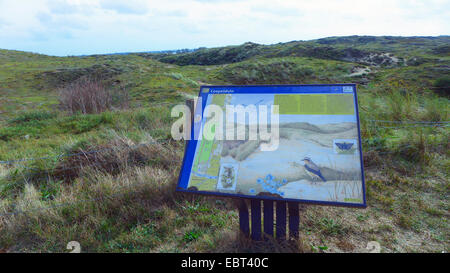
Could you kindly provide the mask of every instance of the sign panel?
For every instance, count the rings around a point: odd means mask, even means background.
[[[201,87],[194,114],[194,124],[185,154],[178,184],[177,191],[216,195],[324,204],[362,207],[366,207],[364,177],[356,89],[355,84],[332,84],[328,85],[209,86]]]

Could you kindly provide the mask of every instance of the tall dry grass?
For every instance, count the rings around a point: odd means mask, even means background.
[[[100,113],[111,109],[115,106],[122,108],[127,108],[129,99],[128,93],[123,87],[117,91],[113,92],[105,87],[100,80],[88,77],[83,77],[59,90],[60,97],[59,98],[60,104],[63,109],[73,114],[74,113],[91,114]]]
[[[175,206],[176,199],[175,194],[176,179],[179,168],[179,156],[175,147],[159,144],[141,145],[125,138],[116,138],[104,149],[94,155],[88,154],[72,157],[61,163],[63,167],[70,166],[77,167],[63,173],[62,169],[56,168],[55,173],[49,174],[49,179],[61,179],[65,177],[71,178],[61,184],[57,195],[51,200],[43,200],[39,189],[40,185],[32,182],[25,184],[24,189],[13,202],[0,202],[0,214],[14,212],[18,213],[11,215],[0,216],[0,249],[5,246],[10,252],[21,251],[39,252],[44,251],[65,251],[65,245],[68,241],[75,240],[82,242],[86,251],[102,249],[102,240],[109,240],[102,237],[120,233],[130,224],[144,222],[152,211],[156,210],[163,206]],[[41,249],[43,245],[49,246],[47,250]],[[16,245],[19,241],[23,245]]]

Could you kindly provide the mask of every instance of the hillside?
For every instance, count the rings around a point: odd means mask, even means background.
[[[364,250],[368,241],[379,241],[383,252],[441,252],[450,250],[449,216],[449,152],[450,36],[429,37],[349,36],[264,45],[249,42],[242,45],[164,53],[143,53],[58,57],[8,50],[0,51],[0,251],[17,252],[65,252],[68,241],[78,240],[85,252],[252,252],[256,251],[321,252],[358,252]],[[171,140],[170,127],[175,118],[170,117],[171,106],[197,95],[201,84],[286,84],[341,83],[357,82],[366,177],[368,208],[364,210],[345,208],[305,206],[302,211],[300,229],[301,241],[283,245],[267,242],[251,246],[236,237],[238,226],[238,214],[231,200],[183,195],[174,192],[185,144]],[[111,93],[111,108],[92,113],[72,112],[62,105],[62,91],[85,77],[95,79]]]
[[[449,52],[448,45],[450,41],[450,36],[430,37],[398,37],[386,36],[382,37],[360,36],[352,36],[348,37],[332,37],[309,41],[295,41],[287,43],[281,43],[273,45],[262,45],[249,42],[242,45],[216,48],[201,48],[195,51],[181,54],[139,54],[142,56],[147,56],[166,63],[172,63],[180,65],[212,65],[232,63],[238,62],[250,59],[257,56],[269,58],[284,57],[307,57],[331,60],[336,60],[354,62],[373,65],[391,65],[408,63],[411,64],[416,64],[414,60],[418,57],[429,58],[427,61],[439,60],[438,56],[448,56]]]

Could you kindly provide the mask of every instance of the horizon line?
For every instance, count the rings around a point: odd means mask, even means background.
[[[250,41],[245,42],[240,44],[236,44],[208,47],[202,46],[194,48],[187,48],[167,49],[161,50],[127,51],[121,52],[99,53],[90,54],[70,55],[53,55],[30,51],[20,50],[16,49],[0,48],[0,50],[16,51],[21,52],[52,57],[85,57],[98,56],[119,55],[140,54],[144,53],[151,54],[162,54],[167,53],[180,54],[193,52],[202,49],[208,49],[225,47],[232,46],[238,46],[243,45],[249,43],[268,46],[272,45],[281,44],[285,44],[295,42],[306,42],[319,40],[324,39],[333,38],[356,37],[375,37],[379,38],[383,37],[404,38],[431,38],[446,37],[450,37],[450,34],[444,34],[440,35],[415,35],[411,36],[405,35],[352,35],[332,36],[328,36],[320,38],[305,40],[295,40],[284,42],[273,43],[267,44],[261,43],[257,43]],[[185,52],[181,52],[177,53],[177,51],[187,51]]]

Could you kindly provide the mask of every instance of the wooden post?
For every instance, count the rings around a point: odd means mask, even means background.
[[[251,226],[251,236],[253,240],[257,241],[261,240],[261,201],[259,200],[252,199],[251,202],[251,217],[252,221]]]
[[[274,220],[273,201],[268,200],[264,200],[263,203],[264,209],[263,207],[264,215],[264,231],[265,235],[273,237],[274,225],[273,226]]]
[[[186,103],[186,104],[189,108],[191,112],[191,117],[193,120],[194,112],[194,108],[195,110],[194,103],[194,99],[187,99],[185,103]]]
[[[238,202],[239,215],[239,219],[240,229],[244,236],[248,237],[249,235],[250,230],[249,225],[249,214],[248,210],[247,205],[244,199],[240,199]]]
[[[190,110],[191,117],[190,122],[191,120],[190,124],[188,124],[187,128],[183,128],[184,130],[190,134],[191,134],[194,118],[194,112],[195,108],[194,103],[195,101],[192,99],[187,99],[185,103],[187,103],[186,104]],[[187,149],[188,140],[185,140],[186,147]]]
[[[289,233],[290,237],[294,239],[298,239],[299,235],[299,208],[298,203],[290,202],[288,203],[289,217]]]
[[[238,200],[238,201],[240,229],[243,234],[248,237],[251,235],[252,240],[258,241],[261,240],[262,235],[261,222],[262,218],[264,219],[263,230],[265,236],[274,236],[274,202],[269,200],[263,200],[263,215],[261,215],[261,200],[257,200],[253,199],[250,201],[251,205],[251,225],[249,222],[249,215],[248,208],[244,199]],[[286,240],[287,237],[294,239],[299,239],[299,226],[300,218],[299,213],[300,211],[298,203],[292,202],[276,201],[276,230],[275,234],[278,241]],[[286,235],[287,217],[289,220],[289,236]]]
[[[276,238],[279,240],[285,240],[286,238],[286,202],[281,201],[277,201],[276,204]]]

